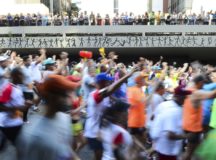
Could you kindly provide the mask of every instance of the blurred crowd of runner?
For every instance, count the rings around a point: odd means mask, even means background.
[[[149,12],[151,13],[145,12],[144,14],[136,15],[132,12],[117,14],[113,16],[107,14],[104,16],[99,13],[95,14],[94,12],[88,13],[86,11],[82,12],[73,12],[72,14],[64,13],[60,15],[43,15],[39,13],[37,14],[29,14],[25,15],[21,13],[22,14],[11,15],[9,12],[8,15],[0,15],[0,27],[7,26],[56,26],[85,25],[143,25],[216,25],[216,12],[211,11],[206,13],[199,14],[191,13],[192,14],[175,13],[175,12],[171,14],[167,13],[163,13],[159,11],[157,12]]]
[[[216,155],[215,149],[216,135],[216,88],[216,71],[213,65],[203,65],[198,62],[188,63],[181,65],[167,63],[163,57],[158,57],[158,62],[154,62],[141,56],[136,62],[128,64],[118,63],[120,59],[115,52],[111,52],[107,55],[102,47],[100,51],[101,57],[97,60],[92,59],[92,52],[86,51],[80,51],[81,61],[74,63],[68,57],[68,53],[62,52],[57,56],[55,55],[51,57],[47,54],[45,49],[41,49],[38,54],[21,56],[14,52],[8,51],[0,55],[0,152],[4,152],[7,143],[12,143],[17,150],[17,160],[78,160],[79,151],[86,145],[93,151],[95,160],[137,160],[142,159],[175,160],[179,159],[189,160],[193,158],[203,160],[214,160]],[[29,110],[35,111],[33,115],[28,114]]]

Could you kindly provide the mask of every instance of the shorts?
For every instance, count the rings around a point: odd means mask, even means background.
[[[200,142],[201,137],[201,133],[203,132],[193,132],[185,131],[188,136],[187,140],[189,141],[187,142],[194,144],[195,142],[195,144]]]
[[[33,100],[34,98],[34,93],[32,92],[23,92],[23,93],[25,100]]]
[[[159,153],[158,154],[158,159],[161,160],[177,160],[177,156],[172,156],[166,155]]]
[[[103,150],[103,146],[101,141],[100,141],[96,138],[87,138],[87,142],[90,149],[94,151],[102,150],[101,151]]]
[[[132,128],[128,128],[128,129],[130,133],[130,134],[134,135],[138,135],[142,136],[145,131],[145,128],[136,128],[130,127]]]
[[[83,125],[79,120],[77,121],[72,121],[72,130],[73,136],[77,136],[82,133],[83,129]]]

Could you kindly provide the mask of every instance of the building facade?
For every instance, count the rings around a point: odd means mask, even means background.
[[[40,2],[47,6],[50,10],[51,13],[56,14],[62,14],[64,12],[71,12],[71,5],[72,1],[70,0],[40,0]]]
[[[193,0],[169,0],[168,6],[170,14],[171,13],[175,12],[178,13],[180,12],[185,13],[190,13],[192,9],[193,5]]]
[[[169,9],[168,10],[169,6],[169,0],[148,0],[148,5],[147,3],[148,7],[148,12],[152,12],[152,11],[156,12],[160,11],[164,13],[168,13]]]
[[[16,0],[15,3],[18,4],[39,4],[40,2],[40,0]]]

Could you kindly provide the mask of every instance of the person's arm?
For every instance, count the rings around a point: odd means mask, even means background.
[[[157,63],[156,61],[156,64],[153,65],[156,66],[160,65],[163,59],[162,55],[161,57],[160,55],[160,59]]]
[[[168,138],[171,140],[180,140],[188,138],[187,137],[187,135],[185,134],[177,134],[173,132],[169,131],[168,134]]]
[[[139,70],[140,68],[139,64],[138,66],[134,67],[131,72],[126,75],[117,81],[106,88],[101,90],[100,92],[99,90],[99,93],[102,99],[103,98],[104,98],[111,95],[112,94],[126,81],[129,77],[133,75],[133,73]]]
[[[9,111],[13,111],[11,112],[19,110],[22,111],[24,111],[29,108],[33,105],[33,102],[31,101],[26,101],[24,106],[8,106],[10,107],[3,105],[5,104],[0,104],[0,112],[4,112],[5,110],[5,112]]]
[[[39,52],[40,52],[40,56],[36,62],[35,65],[39,64],[44,60],[46,59],[46,50],[44,49],[40,49]]]
[[[196,91],[191,95],[192,97],[191,96],[192,100],[203,100],[207,99],[214,98],[216,97],[216,89],[212,91],[204,91],[202,90]]]
[[[168,67],[167,62],[163,62],[162,66],[163,64],[163,69],[160,77],[159,80],[162,81],[164,80],[167,74]]]
[[[184,63],[183,67],[179,72],[178,76],[182,76],[180,75],[183,74],[187,69],[189,65],[188,63]]]

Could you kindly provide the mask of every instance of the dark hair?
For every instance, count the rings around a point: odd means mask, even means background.
[[[12,75],[10,76],[16,76],[18,74],[23,74],[23,73],[20,67],[15,67],[17,68],[12,69],[10,74]]]
[[[155,87],[155,91],[157,91],[164,88],[164,86],[163,82],[159,81],[156,85]]]
[[[38,54],[33,54],[32,57],[33,59],[37,57],[38,56],[40,55]]]
[[[25,56],[21,59],[23,59],[23,61],[27,61],[30,57],[29,56]]]
[[[204,83],[205,79],[205,76],[201,75],[199,75],[195,77],[194,76],[193,81],[194,83],[198,83],[203,81]]]

